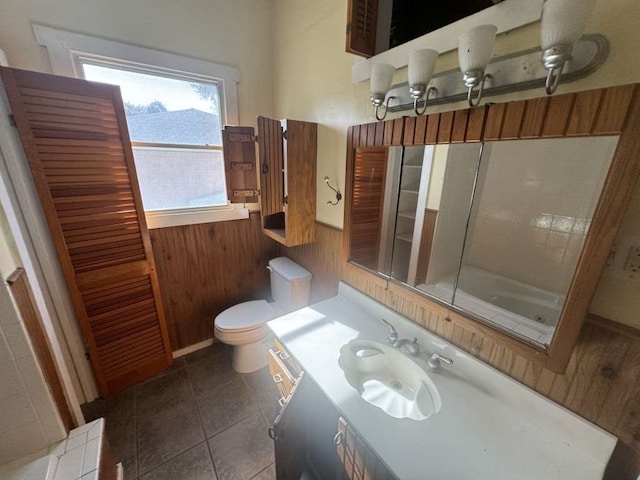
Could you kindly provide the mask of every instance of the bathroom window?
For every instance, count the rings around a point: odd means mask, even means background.
[[[227,206],[227,201],[221,133],[222,124],[219,87],[217,83],[183,76],[177,77],[164,74],[126,69],[94,62],[82,61],[85,79],[120,86],[145,212],[156,212]]]
[[[191,57],[34,24],[34,32],[39,44],[46,47],[54,74],[119,85],[127,111],[127,118],[148,228],[154,228],[248,218],[250,204],[228,204],[224,174],[221,126],[238,124],[238,84],[241,74],[237,68]]]

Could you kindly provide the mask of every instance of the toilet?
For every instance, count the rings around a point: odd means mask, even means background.
[[[216,316],[214,323],[214,333],[216,338],[223,343],[234,346],[232,362],[234,370],[241,373],[250,373],[265,367],[267,363],[266,349],[263,341],[267,335],[268,329],[266,323],[272,319],[308,305],[312,274],[304,268],[286,257],[279,257],[269,261],[271,292],[274,303],[269,303],[264,300],[247,301],[233,306],[225,310]]]

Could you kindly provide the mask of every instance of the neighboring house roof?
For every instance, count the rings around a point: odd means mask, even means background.
[[[220,120],[218,115],[194,109],[185,110],[128,116],[127,121],[131,140],[143,142],[203,145],[222,145]]]

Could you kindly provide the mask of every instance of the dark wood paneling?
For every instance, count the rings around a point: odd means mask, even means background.
[[[445,112],[440,114],[439,124],[438,128],[437,139],[437,143],[441,144],[445,144],[450,143],[451,139],[451,135],[453,124],[454,112]]]
[[[311,295],[310,302],[314,303],[331,297],[337,294],[338,283],[340,279],[342,235],[342,231],[332,227],[317,222],[316,229],[316,241],[310,244],[293,247],[280,246],[280,254],[290,258],[312,272],[313,276],[311,288]]]
[[[165,228],[151,230],[151,237],[166,314],[169,333],[174,351],[213,337],[213,321],[216,315],[226,308],[243,301],[267,297],[269,290],[269,277],[266,268],[269,260],[277,256],[277,243],[262,234],[259,214],[253,212],[248,220],[241,220]]]

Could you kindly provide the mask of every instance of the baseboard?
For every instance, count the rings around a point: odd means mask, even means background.
[[[174,359],[191,353],[196,351],[207,347],[217,342],[216,338],[211,338],[184,348],[171,352]]]

